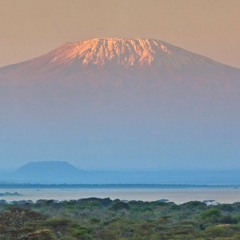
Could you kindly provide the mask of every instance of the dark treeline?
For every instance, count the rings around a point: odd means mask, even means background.
[[[134,240],[155,240],[159,239],[163,240],[168,239],[174,240],[209,239],[224,240],[222,239],[235,240],[240,239],[240,203],[209,205],[203,202],[194,201],[178,205],[172,202],[160,201],[149,202],[137,201],[128,201],[112,200],[108,198],[103,199],[93,198],[59,202],[52,200],[39,200],[34,203],[30,201],[21,201],[8,203],[3,200],[0,203],[0,239],[5,240],[14,240],[18,239],[25,240],[50,240],[59,239],[72,240],[77,239],[88,240],[92,239],[101,240],[123,240],[127,239]]]
[[[227,184],[225,185],[221,185],[201,184],[203,185],[195,184],[43,184],[23,183],[0,183],[0,189],[38,189],[66,188],[116,188],[141,188],[139,189],[148,188],[159,189],[163,189],[190,188],[239,188],[240,186],[240,185],[231,185]]]

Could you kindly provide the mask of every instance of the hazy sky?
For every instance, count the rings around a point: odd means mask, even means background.
[[[160,39],[192,51],[201,54],[230,65],[240,67],[240,19],[239,14],[240,4],[240,0],[0,0],[0,66],[18,62],[43,54],[59,46],[66,42],[77,41],[90,38],[103,37],[140,37]]]

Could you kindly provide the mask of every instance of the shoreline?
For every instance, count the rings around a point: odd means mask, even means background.
[[[10,195],[0,197],[0,199],[8,201],[25,201],[30,200],[34,202],[40,199],[52,200],[61,201],[67,201],[83,199],[88,198],[101,198],[119,199],[123,201],[133,201],[131,200],[150,202],[157,201],[164,199],[174,203],[179,204],[188,202],[193,201],[201,201],[199,202],[214,200],[214,202],[225,203],[229,203],[240,202],[240,188],[224,187],[218,188],[220,187],[210,188],[212,187],[198,188],[129,188],[69,188],[64,188],[53,188],[10,188],[1,189],[0,192],[9,192]],[[17,192],[19,195],[10,194]]]

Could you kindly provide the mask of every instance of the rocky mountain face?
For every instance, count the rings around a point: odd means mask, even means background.
[[[1,132],[0,141],[1,149],[0,154],[10,161],[15,161],[15,159],[32,161],[39,160],[72,160],[76,162],[84,159],[86,166],[100,165],[118,167],[122,165],[133,167],[139,162],[154,167],[171,167],[173,162],[178,159],[181,166],[203,166],[207,164],[215,166],[219,159],[228,159],[235,163],[240,156],[240,152],[235,143],[240,135],[238,124],[240,119],[239,103],[240,99],[240,70],[214,61],[208,58],[190,52],[161,41],[152,39],[127,39],[107,38],[105,39],[95,39],[66,44],[42,56],[20,63],[0,68],[0,105],[1,113],[0,126]]]

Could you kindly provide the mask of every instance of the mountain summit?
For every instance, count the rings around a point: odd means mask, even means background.
[[[68,43],[64,45],[56,50],[52,52],[52,58],[49,62],[56,64],[69,64],[77,60],[79,64],[84,66],[93,65],[103,66],[108,64],[112,64],[121,65],[127,67],[136,65],[145,66],[149,66],[156,62],[160,60],[159,57],[163,55],[164,56],[171,54],[166,45],[169,45],[160,41],[151,39],[124,39],[112,38],[100,39],[96,38],[96,39],[89,40],[72,43]]]

